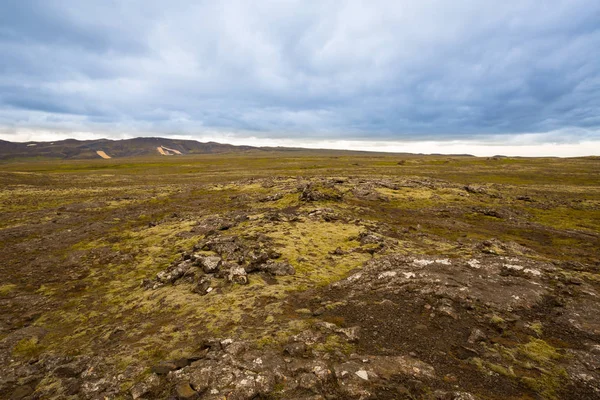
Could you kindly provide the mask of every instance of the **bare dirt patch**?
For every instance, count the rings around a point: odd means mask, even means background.
[[[103,151],[101,150],[95,152],[102,158],[105,159],[109,159],[112,158]]]

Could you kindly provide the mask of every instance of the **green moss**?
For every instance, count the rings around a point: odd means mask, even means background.
[[[565,207],[558,207],[549,209],[535,209],[531,210],[534,215],[534,221],[557,229],[580,230],[589,231],[594,233],[600,231],[600,210],[596,209],[576,209]]]
[[[512,366],[505,367],[505,366],[487,361],[477,357],[470,360],[480,371],[487,374],[491,372],[499,374],[506,377],[514,378],[516,375],[514,371]]]
[[[314,350],[321,352],[327,352],[332,353],[338,351],[340,351],[346,354],[351,354],[354,350],[354,346],[341,338],[337,335],[328,335],[324,343],[319,343],[314,346]]]
[[[568,378],[566,371],[562,368],[554,369],[551,374],[544,374],[534,377],[524,377],[520,379],[524,384],[532,390],[540,394],[543,398],[552,400],[559,399],[557,392]]]
[[[17,286],[18,285],[12,284],[3,284],[5,285],[0,285],[0,296],[6,296],[12,293],[16,290]]]
[[[535,332],[538,336],[541,336],[543,333],[543,327],[541,322],[537,321],[536,322],[530,323],[528,326],[531,330]]]
[[[514,377],[515,375],[512,366],[508,367],[508,368],[498,364],[488,363],[487,364],[488,368],[493,371],[501,375],[509,377]]]
[[[38,338],[24,338],[17,343],[14,347],[12,352],[13,356],[24,358],[33,358],[38,356],[42,352],[44,348],[39,344]]]
[[[523,355],[529,359],[534,361],[543,365],[550,364],[555,360],[562,358],[561,354],[557,350],[557,349],[551,346],[543,340],[534,338],[531,338],[529,342],[523,345],[519,346],[518,352]]]
[[[268,336],[263,336],[256,340],[255,343],[258,349],[268,348],[272,348],[276,343],[276,339],[274,337]]]
[[[327,284],[343,277],[351,270],[360,266],[365,261],[370,258],[370,254],[358,253],[348,253],[342,256],[332,257],[331,253],[339,247],[346,251],[360,246],[356,238],[361,231],[361,227],[354,225],[337,222],[309,221],[295,223],[290,227],[286,225],[276,224],[262,228],[273,241],[282,254],[282,258],[291,263],[296,268],[296,275],[294,280],[296,285],[306,284],[310,286]]]
[[[528,342],[514,347],[506,347],[499,344],[487,348],[487,350],[498,354],[503,361],[502,365],[479,359],[474,359],[473,363],[483,372],[492,371],[504,376],[517,379],[544,398],[553,399],[557,398],[556,394],[565,380],[566,376],[564,370],[558,363],[562,357],[558,350],[543,340],[530,337]],[[519,372],[515,372],[517,368]]]

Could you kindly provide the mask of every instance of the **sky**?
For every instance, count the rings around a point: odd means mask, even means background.
[[[365,1],[323,0],[191,1],[119,0],[1,0],[0,5],[0,139],[16,141],[157,136],[217,141],[222,143],[445,153],[574,156],[600,154],[600,0],[509,0],[501,1],[469,0],[375,0]]]

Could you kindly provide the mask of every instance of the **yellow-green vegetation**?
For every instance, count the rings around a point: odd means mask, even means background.
[[[18,285],[12,284],[2,284],[4,285],[0,285],[0,296],[6,296],[12,293],[16,290],[17,286]]]
[[[557,349],[551,346],[543,340],[534,338],[531,338],[529,342],[523,345],[519,346],[518,350],[520,354],[537,363],[541,365],[547,365],[552,364],[553,361],[561,358],[561,356]]]
[[[37,356],[43,351],[43,347],[40,344],[38,338],[34,337],[32,338],[26,338],[22,339],[14,346],[12,354],[17,357],[28,358],[32,358]]]
[[[557,393],[563,384],[567,373],[559,362],[563,357],[559,351],[542,339],[530,338],[528,342],[514,347],[509,347],[497,344],[486,349],[491,352],[496,353],[503,363],[492,362],[478,358],[471,359],[473,363],[483,372],[491,371],[506,377],[517,379],[527,386],[547,399],[557,399]]]
[[[433,207],[442,204],[464,203],[466,199],[469,195],[462,189],[456,188],[442,188],[437,190],[425,187],[417,188],[407,187],[403,187],[396,190],[385,188],[377,188],[377,192],[388,197],[390,201],[391,206],[400,208],[417,209],[428,207]]]
[[[479,370],[485,373],[489,370],[490,371],[501,375],[507,377],[512,378],[516,376],[512,366],[505,367],[505,366],[487,361],[480,358],[476,357],[472,359],[473,364],[475,364]]]
[[[537,321],[536,321],[529,324],[528,325],[529,328],[533,331],[539,336],[541,336],[543,333],[543,326],[541,322]]]
[[[310,286],[316,284],[322,285],[344,277],[349,271],[362,265],[363,262],[370,258],[369,254],[356,252],[340,255],[331,255],[338,247],[344,252],[361,246],[357,239],[362,227],[354,225],[336,222],[312,221],[308,220],[289,224],[271,224],[260,229],[273,240],[277,248],[282,254],[282,258],[291,263],[296,269],[295,281],[300,285]]]
[[[540,223],[557,229],[574,230],[578,230],[592,232],[596,232],[600,231],[600,208],[596,205],[592,205],[593,208],[583,207],[580,209],[576,209],[565,207],[558,207],[550,209],[539,209],[531,210],[534,216],[533,220]],[[600,197],[600,192],[595,194]]]
[[[355,350],[354,346],[338,336],[339,335],[328,335],[324,343],[318,343],[313,347],[317,351],[334,353],[332,352],[340,351],[344,353],[349,355]]]
[[[501,317],[495,314],[490,317],[490,322],[495,325],[498,326],[502,326],[505,322],[505,320]]]
[[[177,256],[177,249],[181,246],[192,246],[193,240],[177,237],[178,233],[187,231],[190,226],[189,222],[178,223],[161,225],[141,231],[131,231],[119,236],[119,242],[111,244],[101,240],[95,240],[82,246],[91,249],[111,248],[115,251],[133,255],[132,261],[121,264],[108,264],[90,274],[85,280],[86,290],[82,295],[71,298],[62,309],[47,313],[38,320],[39,325],[49,328],[51,333],[45,340],[52,351],[79,352],[90,344],[90,336],[107,336],[111,333],[104,325],[111,322],[132,323],[142,320],[144,316],[155,315],[159,307],[158,302],[151,298],[150,294],[139,287],[140,280],[152,276],[165,267]],[[61,296],[60,287],[54,284],[51,289],[48,285],[44,285],[37,291],[48,296]],[[79,327],[73,330],[73,326]]]
[[[547,399],[558,399],[557,391],[561,388],[562,383],[564,383],[567,378],[567,372],[563,369],[559,369],[552,375],[544,374],[534,377],[524,377],[520,380],[530,388],[542,396]]]

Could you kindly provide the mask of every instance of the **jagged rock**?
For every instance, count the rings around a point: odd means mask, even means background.
[[[359,239],[361,246],[367,245],[370,244],[379,244],[383,243],[384,239],[383,237],[379,235],[372,232],[363,232],[359,234]]]
[[[266,263],[261,265],[259,268],[262,271],[264,271],[272,275],[278,276],[295,275],[295,268],[290,264],[286,262],[279,262],[269,261]]]
[[[160,386],[160,380],[156,374],[150,374],[147,378],[133,386],[130,391],[131,396],[135,400],[145,396],[149,395]]]
[[[200,259],[199,262],[204,272],[208,274],[209,273],[216,273],[221,264],[221,258],[216,256],[208,256]]]
[[[202,368],[191,371],[193,372],[190,375],[190,384],[195,391],[201,394],[209,389],[214,379],[214,371],[210,368]]]
[[[339,328],[338,326],[332,323],[324,321],[320,321],[316,323],[315,322],[315,327],[321,330],[326,331],[332,331],[334,332],[338,330]]]
[[[247,350],[247,346],[245,343],[241,342],[233,342],[225,347],[225,352],[235,357],[243,353]]]
[[[486,240],[477,245],[477,248],[484,253],[496,255],[505,254],[503,253],[512,254],[529,254],[533,252],[526,247],[514,242],[503,242],[497,239],[493,238],[493,239]]]
[[[237,224],[233,221],[228,219],[224,219],[220,221],[217,227],[217,229],[221,231],[230,229],[231,228]]]
[[[368,374],[366,370],[360,370],[355,372],[355,374],[360,378],[366,381],[370,379],[369,378]]]
[[[267,250],[268,257],[271,259],[277,259],[281,257],[282,255],[279,251],[272,249],[268,249],[270,250]]]
[[[235,387],[233,391],[228,394],[227,399],[229,400],[250,400],[255,399],[258,395],[258,389],[256,383],[256,376],[254,375],[247,374],[235,382]]]
[[[79,392],[81,388],[81,381],[77,378],[64,378],[66,379],[62,379],[62,385],[64,389],[64,393],[68,396],[73,396],[79,393]]]
[[[169,361],[167,362],[163,361],[151,367],[151,371],[156,374],[159,375],[165,375],[172,371],[174,371],[178,369],[177,365],[174,363]]]
[[[315,309],[312,314],[314,316],[319,316],[325,313],[326,311],[327,310],[323,307],[318,307],[320,308]]]
[[[261,265],[265,263],[269,260],[269,255],[265,252],[261,252],[257,254],[254,252],[250,252],[247,258],[249,264],[245,268],[246,272],[250,273],[259,270]]]
[[[442,315],[448,316],[456,320],[460,318],[459,317],[453,307],[447,305],[443,305],[439,307],[438,310]]]
[[[189,259],[180,263],[173,269],[159,272],[156,277],[157,281],[164,283],[174,283],[178,279],[182,277],[190,268],[192,266],[192,262]]]
[[[342,247],[337,247],[333,252],[332,250],[330,254],[335,255],[343,255],[347,254],[347,252],[340,248]]]
[[[484,215],[500,219],[505,218],[505,214],[502,212],[494,209],[486,208],[475,208],[475,211]]]
[[[71,378],[79,376],[83,370],[84,369],[82,365],[73,364],[69,364],[67,365],[63,365],[58,367],[54,370],[54,374],[59,377],[64,378]]]
[[[533,202],[536,201],[529,196],[524,195],[521,195],[516,197],[517,201],[518,200],[529,202]]]
[[[468,343],[472,344],[477,343],[481,341],[483,341],[487,339],[487,337],[484,332],[479,329],[475,328],[473,329],[472,329],[468,339]]]
[[[255,381],[256,390],[259,395],[268,395],[272,393],[277,382],[274,371],[263,371],[262,373],[256,376]]]
[[[357,326],[348,328],[342,328],[332,323],[324,321],[320,321],[315,324],[315,327],[323,331],[328,331],[344,335],[348,341],[357,341],[359,338],[360,327]]]
[[[217,215],[213,215],[204,219],[197,224],[192,230],[192,232],[203,234],[205,234],[216,231],[220,231],[227,230],[231,228],[241,221],[240,217],[243,216],[239,215],[232,219],[228,217],[222,217]]]
[[[186,357],[181,357],[183,358],[180,358],[172,360],[172,363],[175,364],[178,369],[184,368],[190,364],[190,360]]]
[[[485,194],[487,193],[487,189],[486,188],[479,185],[475,185],[471,184],[472,185],[467,185],[464,187],[465,191],[466,191],[473,194]]]
[[[302,389],[309,390],[317,394],[317,390],[318,380],[314,373],[304,373],[299,376],[298,381],[298,387]]]
[[[341,218],[339,214],[335,213],[331,208],[320,208],[315,210],[314,210],[309,213],[309,217],[315,218],[317,217],[327,222],[336,221],[340,219]]]
[[[302,188],[299,198],[300,201],[310,202],[328,200],[342,200],[342,195],[334,186],[329,187],[315,188],[312,184],[308,184]]]
[[[217,388],[222,389],[232,385],[235,381],[237,376],[239,376],[239,372],[238,370],[228,366],[224,366],[219,368],[218,372],[215,376],[214,385]]]
[[[248,279],[247,274],[244,268],[240,266],[235,266],[237,267],[234,267],[229,270],[228,281],[235,283],[245,285],[243,284],[248,284]]]
[[[232,268],[240,266],[238,264],[230,261],[223,261],[217,272],[213,275],[217,278],[221,279],[225,279],[229,276],[229,272]]]
[[[188,362],[191,363],[206,358],[207,355],[210,349],[210,346],[206,345],[204,345],[187,357]]]
[[[13,391],[10,397],[10,400],[19,400],[27,398],[31,395],[33,394],[34,390],[30,385],[20,385]]]
[[[203,277],[192,290],[193,292],[201,295],[205,295],[209,293],[211,288],[211,282],[210,278],[204,277]]]
[[[80,392],[81,392],[83,398],[98,398],[98,394],[101,393],[110,388],[111,384],[107,379],[103,378],[97,380],[84,382],[81,386]]]
[[[199,394],[191,387],[189,382],[180,382],[176,387],[176,394],[178,399],[181,400],[186,400],[199,399]]]
[[[348,341],[353,342],[354,342],[358,341],[359,337],[360,327],[356,326],[355,327],[345,328],[340,328],[336,330],[336,333],[341,333],[345,335]]]
[[[210,250],[220,255],[222,259],[226,260],[240,252],[241,246],[240,240],[238,238],[230,236],[216,236],[218,237],[213,237],[207,240],[202,241],[195,246],[194,247],[195,250]]]
[[[430,379],[435,377],[435,369],[430,365],[413,357],[405,356],[373,356],[368,358],[373,370],[376,374],[385,378],[398,374],[415,377],[416,378],[428,378]]]
[[[259,201],[262,202],[269,202],[276,201],[284,197],[283,193],[274,193],[276,194],[269,195],[260,199]]]
[[[156,276],[157,281],[161,282],[162,283],[167,283],[171,282],[172,275],[169,272],[165,271],[160,271]]]
[[[307,357],[309,354],[308,349],[305,343],[301,342],[295,342],[288,344],[284,349],[284,353],[293,357]]]
[[[155,282],[150,279],[146,279],[143,279],[140,285],[142,288],[148,290],[153,288],[155,284]]]

